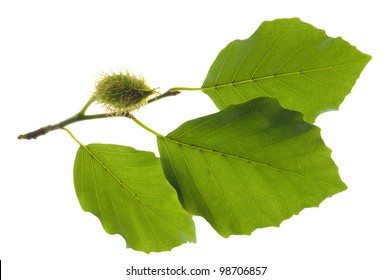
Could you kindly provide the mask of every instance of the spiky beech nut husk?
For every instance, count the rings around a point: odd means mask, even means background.
[[[126,71],[125,72],[106,74],[102,74],[102,77],[96,82],[96,89],[93,95],[95,101],[105,106],[109,113],[117,115],[126,115],[146,104],[147,104],[147,99],[151,94],[156,94],[155,90],[150,88],[142,77],[138,77]]]

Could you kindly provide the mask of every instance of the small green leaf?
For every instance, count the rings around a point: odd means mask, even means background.
[[[110,234],[120,234],[125,238],[127,247],[146,252],[169,250],[186,242],[195,242],[195,228],[191,216],[182,208],[175,191],[169,184],[165,178],[158,158],[151,152],[138,151],[130,147],[104,144],[92,144],[78,148],[74,168],[74,183],[78,199],[84,211],[90,212],[99,218],[105,230]]]
[[[158,137],[158,142],[162,165],[167,179],[176,188],[183,206],[189,213],[202,216],[224,237],[234,234],[249,234],[256,228],[275,226],[305,208],[318,206],[324,199],[346,189],[346,185],[340,179],[337,168],[331,157],[331,150],[327,148],[321,138],[319,128],[304,121],[301,113],[282,108],[274,98],[258,98],[239,105],[232,105],[218,113],[186,122],[165,137]]]
[[[218,108],[222,109],[231,104],[238,104],[261,96],[276,98],[286,108],[302,112],[306,121],[313,122],[320,113],[330,110],[338,109],[345,97],[351,90],[364,67],[370,61],[371,57],[363,53],[342,39],[328,37],[325,32],[303,22],[297,18],[265,21],[252,36],[245,40],[235,40],[222,50],[212,65],[202,86],[204,92],[211,98]]]

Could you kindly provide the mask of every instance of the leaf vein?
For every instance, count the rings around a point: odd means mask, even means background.
[[[225,202],[225,203],[229,208],[231,212],[239,224],[241,224],[241,222],[239,218],[237,216],[231,205],[227,199],[221,185],[215,176],[215,175],[210,165],[206,159],[203,153],[204,152],[200,150],[199,152],[200,152],[202,158],[205,163],[205,164],[209,170],[211,175],[212,175],[213,180],[218,188]]]
[[[293,57],[297,54],[310,39],[310,37],[306,37],[308,38],[304,41],[303,42],[300,46],[300,47],[295,50],[292,54],[287,57],[283,63],[281,63],[281,65],[274,71],[273,75],[277,74],[278,71]]]
[[[251,164],[250,165],[256,172],[256,173],[261,179],[269,189],[272,193],[274,193],[276,197],[279,197],[282,202],[284,208],[284,212],[285,211],[291,215],[291,213],[289,209],[287,201],[284,199],[282,195],[274,190],[267,181],[262,175],[259,170],[254,166],[256,165]]]
[[[212,150],[216,150],[228,144],[238,140],[242,138],[244,138],[260,132],[274,127],[282,124],[292,119],[293,119],[294,115],[291,115],[286,118],[274,123],[260,128],[254,131],[251,131],[247,133],[236,137],[228,141],[226,141],[221,144],[217,146],[212,148]],[[240,156],[243,156],[245,154],[240,154]],[[284,138],[283,142],[285,140]]]
[[[269,56],[275,48],[276,46],[283,36],[287,27],[281,32],[281,33],[277,40],[276,40],[271,48],[266,54],[265,56],[260,62],[254,71],[251,76],[251,80],[252,80],[255,74],[258,70],[260,67]]]
[[[236,70],[233,75],[231,81],[231,83],[234,82],[235,79],[238,72],[242,65],[244,61],[247,57],[250,52],[254,46],[255,44],[255,40],[253,40],[251,45],[247,52],[246,53],[243,57],[241,61],[237,67],[236,66]]]
[[[252,201],[253,201],[253,205],[257,208],[263,213],[262,218],[262,225],[264,222],[265,217],[271,224],[275,224],[274,223],[268,216],[265,211],[261,206],[262,205],[258,204],[255,198],[249,191],[234,169],[231,164],[226,157],[223,157],[224,159],[228,164],[232,172],[235,176],[238,181],[247,194],[250,196]]]
[[[228,50],[227,48],[227,53],[228,53],[225,57],[222,64],[221,64],[218,74],[217,73],[216,78],[214,84],[215,85],[216,85],[220,76],[221,72],[224,67],[225,63],[227,59],[228,56],[229,58],[229,55],[228,55],[231,50],[232,46],[237,43],[235,42],[237,41],[233,41],[229,46]]]
[[[191,177],[193,182],[196,187],[199,194],[202,199],[203,202],[206,201],[205,200],[196,181],[194,176],[190,167],[190,165],[181,145],[179,145],[180,150],[183,158],[189,171]],[[213,217],[212,213],[209,208],[207,204],[205,203],[203,203],[207,210],[209,213],[211,217]]]
[[[220,131],[225,129],[238,121],[242,120],[245,117],[250,113],[252,112],[250,111],[246,111],[244,114],[237,118],[233,121],[226,124],[222,126],[217,129],[216,129],[205,135],[197,139],[193,142],[189,143],[189,145],[193,145],[198,142],[204,139],[205,138],[209,137],[214,134],[219,132]],[[176,137],[176,139],[179,139],[181,137]],[[218,117],[217,113],[215,118]],[[211,119],[212,121],[212,118]]]

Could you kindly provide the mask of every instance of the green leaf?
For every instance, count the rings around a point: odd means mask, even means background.
[[[345,97],[351,90],[364,67],[370,61],[371,57],[363,53],[342,39],[328,37],[325,32],[303,22],[297,18],[265,21],[250,38],[243,40],[235,40],[222,50],[212,65],[202,86],[203,91],[211,98],[218,108],[222,109],[231,104],[238,104],[261,96],[276,98],[286,108],[302,112],[306,121],[313,122],[320,113],[330,110],[338,109]]]
[[[74,182],[77,195],[82,208],[98,217],[107,233],[112,234],[120,234],[125,238],[127,247],[146,252],[171,250],[172,248],[187,242],[195,242],[195,228],[191,216],[182,208],[175,191],[169,184],[165,178],[159,160],[153,153],[136,150],[130,147],[116,145],[98,144],[90,144],[79,148],[76,156],[74,168]]]
[[[277,226],[284,220],[299,212],[304,208],[317,206],[326,198],[346,189],[346,185],[340,179],[337,168],[331,157],[331,150],[327,148],[321,138],[319,128],[304,121],[301,113],[282,108],[274,98],[258,98],[245,103],[231,106],[215,114],[189,121],[185,123],[165,137],[158,137],[159,150],[165,175],[178,192],[182,204],[189,213],[202,216],[224,237],[234,234],[250,234],[255,228]]]

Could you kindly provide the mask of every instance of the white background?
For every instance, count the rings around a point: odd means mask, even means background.
[[[0,68],[1,135],[0,172],[0,255],[3,279],[151,279],[126,276],[124,271],[132,266],[161,268],[182,266],[216,269],[221,266],[269,266],[264,279],[391,279],[390,174],[390,93],[389,9],[384,6],[387,1],[192,1],[83,1],[1,0],[0,5]],[[103,71],[127,69],[144,76],[151,87],[160,87],[161,91],[176,86],[199,87],[218,52],[232,40],[248,38],[264,20],[295,16],[326,31],[331,36],[340,36],[373,57],[339,111],[325,114],[317,119],[326,143],[333,151],[333,158],[340,168],[340,175],[350,189],[323,202],[319,208],[306,209],[277,228],[258,229],[250,236],[222,238],[201,218],[195,218],[198,242],[181,246],[169,252],[147,254],[126,249],[123,237],[107,235],[96,217],[81,210],[74,191],[72,179],[73,160],[78,146],[64,131],[56,131],[34,141],[17,141],[16,136],[48,124],[57,122],[77,112],[84,104],[93,90],[96,78]],[[184,121],[217,111],[211,101],[202,92],[184,92],[179,96],[154,103],[137,113],[139,120],[161,133],[167,133]],[[99,142],[125,144],[141,150],[157,151],[154,137],[124,118],[74,124],[69,127],[83,143]],[[217,275],[198,279],[234,279]],[[258,279],[243,275],[242,279]]]

